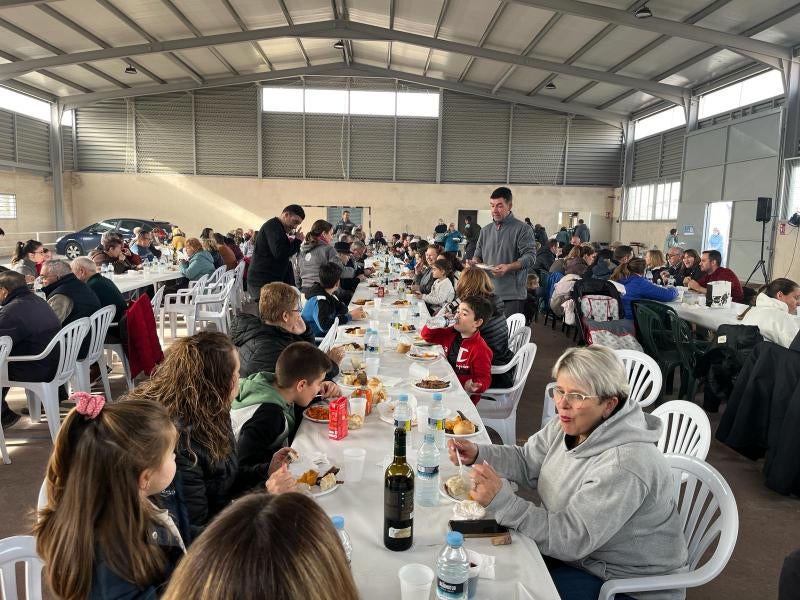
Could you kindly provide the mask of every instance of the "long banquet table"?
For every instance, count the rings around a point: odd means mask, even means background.
[[[125,293],[149,286],[157,287],[159,283],[177,279],[184,276],[179,270],[174,270],[170,269],[163,272],[150,271],[148,274],[140,270],[134,271],[129,271],[124,274],[117,274],[113,275],[112,280],[121,292]]]
[[[345,448],[360,447],[367,451],[362,482],[350,485],[346,482],[333,492],[317,498],[320,504],[330,515],[342,515],[353,545],[352,570],[361,596],[366,600],[400,598],[398,571],[405,563],[423,563],[435,569],[435,562],[448,530],[448,520],[453,518],[453,503],[441,496],[439,507],[428,508],[416,506],[414,516],[414,544],[409,551],[392,553],[383,546],[383,463],[391,457],[393,442],[393,427],[379,419],[376,410],[367,418],[362,429],[351,431],[344,440],[332,441],[327,438],[328,425],[303,420],[292,445],[302,456],[312,456],[321,451],[334,465],[343,466],[342,452]],[[468,549],[496,557],[496,579],[479,579],[477,598],[505,598],[511,600],[517,597],[517,582],[521,583],[536,600],[558,600],[559,596],[536,545],[528,538],[512,533],[512,545],[492,546],[488,539],[468,538],[465,545]],[[458,383],[454,372],[446,360],[441,359],[427,366],[432,374],[455,381],[455,388],[444,393],[444,406],[451,410],[461,410],[467,418],[480,425],[480,432],[471,440],[480,443],[491,443],[475,407]],[[401,376],[402,383],[386,390],[393,396],[399,393],[413,394],[422,405],[430,402],[430,394],[421,393],[410,386],[409,368],[413,361],[395,352],[393,344],[388,350],[383,346],[378,376]],[[367,305],[368,319],[380,321],[384,335],[388,335],[388,324],[393,315],[391,309],[377,311]],[[443,451],[441,464],[442,480],[458,472]],[[415,468],[417,449],[421,441],[419,433],[415,427],[412,432],[413,450],[409,452],[408,462]],[[353,298],[373,298],[373,289],[361,284]],[[384,307],[400,297],[395,294],[387,294],[383,301]],[[421,321],[411,319],[412,323],[421,327]],[[339,337],[336,344],[347,340]]]

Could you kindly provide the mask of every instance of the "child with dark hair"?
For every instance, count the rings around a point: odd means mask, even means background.
[[[307,301],[302,310],[301,316],[308,325],[315,337],[320,337],[325,335],[338,317],[340,324],[344,324],[353,319],[361,319],[365,316],[363,310],[360,306],[348,312],[346,305],[333,294],[339,286],[342,273],[342,267],[335,263],[327,263],[320,266],[319,273],[319,282],[313,284],[306,294]]]
[[[475,404],[480,400],[480,394],[490,387],[491,379],[491,365],[493,354],[479,332],[479,327],[492,315],[492,303],[482,296],[472,296],[461,300],[455,315],[455,324],[446,328],[430,328],[426,325],[421,331],[421,335],[426,341],[439,344],[443,347],[448,361],[455,371],[460,382]]]
[[[431,292],[427,294],[418,294],[428,307],[432,314],[438,312],[442,306],[447,304],[455,298],[455,290],[451,279],[452,273],[452,265],[450,261],[445,258],[440,258],[435,261],[431,267],[431,273],[434,281],[432,287]]]

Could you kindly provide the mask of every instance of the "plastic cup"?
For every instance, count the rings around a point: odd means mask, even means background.
[[[366,410],[367,398],[365,397],[351,396],[349,400],[350,410],[350,414],[355,415],[360,415],[364,419],[366,415]]]
[[[409,303],[413,305],[416,300],[416,296],[412,293],[406,293],[405,298]]]
[[[380,310],[382,301],[382,298],[378,297],[376,297],[373,299],[375,311]]]
[[[398,312],[399,319],[402,324],[407,324],[408,322],[409,312],[408,308],[401,308]]]
[[[362,448],[347,448],[343,450],[343,464],[344,468],[345,482],[358,482],[362,479],[366,454],[366,450]]]
[[[424,442],[424,436],[428,430],[429,407],[426,405],[418,405],[416,409],[416,415],[418,434],[419,440],[418,446]]]
[[[380,364],[380,359],[376,357],[371,357],[366,359],[366,374],[368,378],[377,377]]]
[[[426,565],[415,563],[405,565],[399,569],[398,576],[400,580],[401,596],[401,600],[428,600],[430,593],[434,577],[434,573],[432,569]]]
[[[380,326],[380,321],[376,319],[373,319],[369,321],[369,328],[375,330],[376,332],[379,330]]]

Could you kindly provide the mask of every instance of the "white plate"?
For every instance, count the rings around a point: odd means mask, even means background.
[[[480,269],[488,271],[492,271],[495,267],[495,265],[491,265],[482,263],[478,263],[474,265],[474,266]]]
[[[476,425],[476,431],[472,433],[468,434],[464,434],[460,435],[445,433],[446,438],[464,439],[473,437],[481,433],[480,425]]]
[[[314,419],[307,415],[306,412],[311,407],[307,407],[303,412],[303,416],[305,419],[315,423],[329,423],[329,419],[323,419],[325,420],[318,419]],[[321,403],[317,403],[313,406],[320,404]]]
[[[393,387],[401,383],[402,383],[402,378],[393,376],[379,376],[378,378],[383,386],[387,388]],[[335,379],[335,383],[342,389],[353,390],[359,387],[364,387],[359,385],[350,385],[343,383],[341,375]]]
[[[365,337],[368,328],[360,325],[352,325],[348,324],[346,325],[339,326],[339,335],[354,338],[361,338]],[[350,329],[362,329],[364,333],[348,333],[347,330]]]
[[[435,357],[426,357],[418,355],[412,355],[410,352],[405,354],[406,358],[413,361],[418,362],[426,362],[430,363],[439,360],[443,356],[437,352]]]
[[[394,426],[393,411],[398,401],[397,399],[393,399],[378,404],[374,407],[377,411],[379,418],[383,421]],[[416,415],[416,411],[417,401],[414,395],[408,394],[408,401],[412,411],[412,427],[417,426]]]
[[[454,476],[458,476],[458,473],[452,474],[446,477],[442,477],[440,483],[439,488],[439,492],[441,496],[454,503],[458,503],[469,498],[466,494],[464,497],[456,497],[451,495],[447,490],[445,486],[445,482],[449,479]]]
[[[307,458],[301,457],[299,461],[291,464],[288,469],[296,479],[308,470],[313,469],[319,473],[323,473],[328,470],[333,466],[328,462],[323,462],[319,464],[312,462]],[[327,490],[322,491],[318,485],[308,487],[308,494],[314,497],[318,497],[326,495],[336,490],[342,484],[337,484]],[[339,466],[339,473],[336,475],[337,479],[341,479],[344,470]],[[327,458],[321,459],[327,461]]]
[[[335,491],[339,488],[341,484],[337,484],[327,490],[323,491],[317,486],[312,486],[308,488],[308,495],[309,495],[315,498],[327,495]],[[314,491],[318,489],[320,491]]]
[[[431,389],[420,387],[415,383],[411,384],[414,389],[424,393],[428,393],[431,394],[444,392],[453,389],[453,384],[452,380],[446,382],[448,383],[447,387],[436,389]]]

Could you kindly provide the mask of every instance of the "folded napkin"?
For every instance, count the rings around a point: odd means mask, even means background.
[[[470,576],[474,576],[474,572],[477,570],[479,578],[490,579],[495,579],[495,557],[490,555],[484,555],[469,549],[466,549],[469,561],[479,566],[476,567],[470,567]]]

